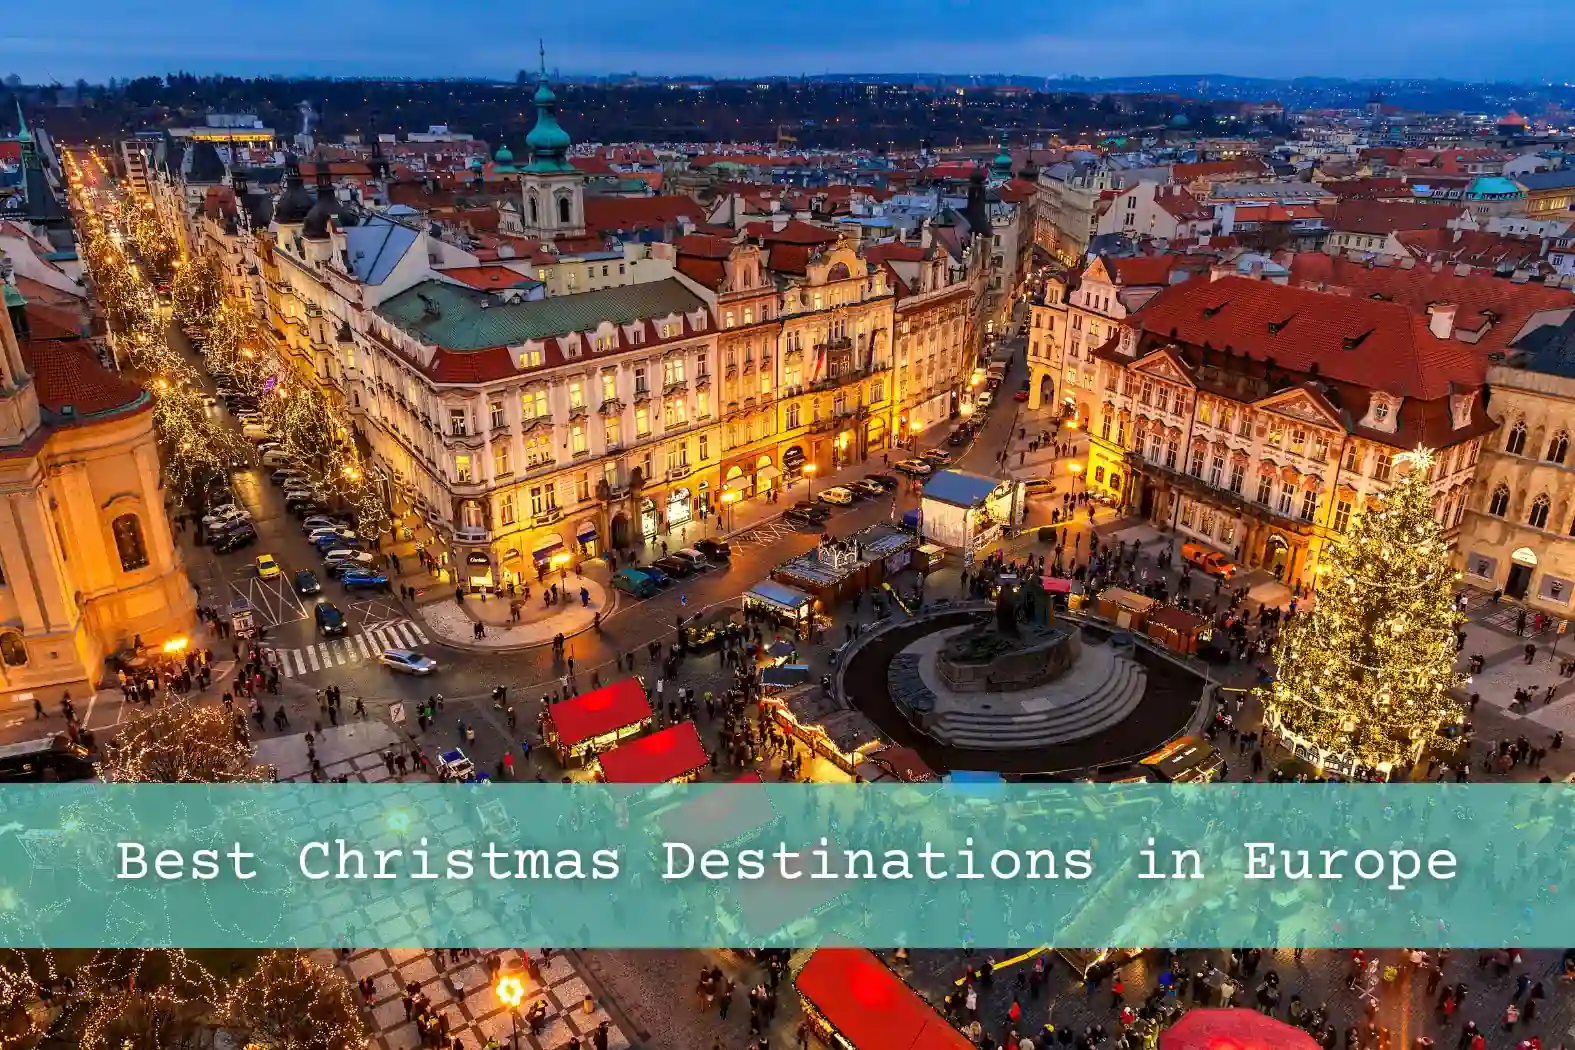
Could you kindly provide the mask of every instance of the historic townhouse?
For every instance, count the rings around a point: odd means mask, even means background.
[[[1575,426],[1575,324],[1567,316],[1558,324],[1537,316],[1514,345],[1505,364],[1491,368],[1487,376],[1493,392],[1491,408],[1501,428],[1486,448],[1459,541],[1459,563],[1467,581],[1561,616],[1569,616],[1575,591],[1575,460],[1570,446]]]
[[[1026,359],[1030,372],[1029,407],[1033,410],[1055,403],[1057,379],[1062,375],[1064,345],[1068,328],[1067,282],[1062,274],[1052,274],[1044,280],[1042,288],[1030,303],[1030,322],[1027,335]]]
[[[1090,487],[1117,496],[1134,512],[1218,549],[1251,567],[1266,569],[1290,586],[1313,588],[1321,547],[1392,482],[1396,455],[1423,445],[1435,452],[1432,476],[1440,522],[1452,530],[1460,526],[1482,440],[1496,427],[1484,408],[1485,359],[1470,347],[1447,338],[1401,304],[1323,294],[1240,277],[1185,282],[1163,290],[1095,351],[1099,403],[1094,414],[1087,478]]]

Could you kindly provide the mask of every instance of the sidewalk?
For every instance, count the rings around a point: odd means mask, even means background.
[[[443,643],[454,647],[493,651],[516,649],[548,644],[559,634],[569,638],[592,629],[597,613],[606,621],[616,607],[615,592],[592,576],[570,572],[567,585],[568,603],[546,607],[542,606],[540,585],[533,585],[531,599],[520,599],[521,622],[512,622],[510,612],[511,600],[505,596],[486,597],[471,595],[462,603],[454,601],[452,594],[416,606],[416,613]],[[590,593],[589,605],[582,604],[579,593],[582,587]],[[485,624],[486,636],[477,637],[475,631],[477,623]]]

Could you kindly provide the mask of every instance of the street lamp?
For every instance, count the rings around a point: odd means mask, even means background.
[[[513,1032],[511,1050],[518,1050],[518,1015],[517,1010],[525,995],[525,984],[519,977],[510,975],[500,976],[495,988],[495,993],[500,1002],[509,1008]]]
[[[733,524],[733,520],[731,512],[733,505],[737,503],[740,498],[738,491],[729,490],[723,492],[721,499],[724,510],[726,512],[725,523],[725,528],[730,531]]]
[[[1072,495],[1076,499],[1078,482],[1084,470],[1084,464],[1075,462],[1070,464],[1068,469],[1072,474],[1074,479]]]
[[[818,467],[812,462],[804,464],[803,472],[808,480],[808,499],[813,501],[813,477]]]

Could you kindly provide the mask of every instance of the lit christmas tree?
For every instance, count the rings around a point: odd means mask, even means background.
[[[1268,721],[1312,746],[1338,766],[1347,758],[1372,769],[1410,764],[1440,726],[1459,717],[1459,706],[1447,692],[1458,681],[1454,666],[1457,620],[1448,547],[1434,516],[1426,475],[1433,456],[1425,449],[1396,457],[1403,476],[1377,505],[1355,519],[1349,533],[1324,551],[1315,608],[1311,614],[1294,617],[1283,630],[1276,651],[1277,675],[1265,698]]]

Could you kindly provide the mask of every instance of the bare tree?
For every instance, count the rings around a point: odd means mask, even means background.
[[[360,1050],[366,1040],[365,1028],[346,980],[339,972],[313,962],[305,953],[278,949],[262,956],[253,970],[234,985],[225,1012],[230,1023],[248,1031],[254,1039],[278,1050]]]

